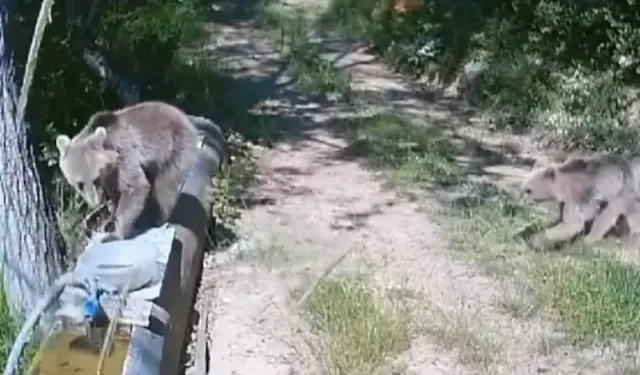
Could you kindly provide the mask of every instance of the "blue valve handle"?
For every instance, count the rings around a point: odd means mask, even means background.
[[[90,281],[88,286],[89,294],[88,298],[84,302],[83,307],[84,313],[84,317],[90,322],[94,322],[100,318],[104,315],[104,311],[101,305],[100,301],[100,297],[104,291],[98,287],[94,280],[93,284]]]
[[[85,300],[83,308],[85,318],[91,321],[95,320],[100,314],[101,309],[99,299],[96,293]]]

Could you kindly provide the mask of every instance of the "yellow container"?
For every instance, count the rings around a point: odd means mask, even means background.
[[[49,340],[42,353],[33,373],[35,375],[95,375],[100,355],[100,348],[96,348],[80,330],[62,330]],[[124,363],[130,342],[129,327],[121,326],[116,332],[111,352],[105,360],[102,371],[103,375],[121,375]]]

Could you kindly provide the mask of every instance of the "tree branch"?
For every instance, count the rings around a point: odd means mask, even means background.
[[[37,60],[39,49],[45,29],[48,23],[51,22],[51,11],[54,1],[52,0],[44,0],[41,6],[35,27],[25,69],[22,86],[20,92],[17,111],[17,122],[22,123],[28,98],[29,90],[32,82]]]

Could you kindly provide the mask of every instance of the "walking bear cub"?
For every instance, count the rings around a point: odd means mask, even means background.
[[[114,203],[115,210],[112,214],[115,228],[111,238],[127,239],[136,235],[140,229],[140,222],[149,220],[148,216],[155,217],[154,226],[167,220],[175,205],[183,181],[196,160],[198,152],[198,132],[185,113],[176,107],[162,102],[148,101],[113,111],[102,111],[94,114],[83,129],[71,139],[66,135],[59,135],[56,140],[59,156],[59,166],[65,178],[93,209],[109,199]]]

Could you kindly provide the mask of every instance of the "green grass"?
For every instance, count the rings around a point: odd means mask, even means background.
[[[436,340],[441,346],[447,350],[458,352],[461,360],[479,369],[484,373],[491,373],[491,369],[495,362],[501,349],[499,345],[489,337],[486,333],[474,331],[468,321],[468,317],[466,311],[447,312],[440,310],[434,305],[429,308],[431,315],[423,324],[424,328],[423,330],[427,336]]]
[[[542,215],[505,194],[491,189],[478,188],[470,193],[473,198],[449,212],[448,225],[455,247],[484,265],[489,272],[512,279],[526,290],[532,291],[533,295],[521,296],[518,310],[527,315],[541,309],[550,313],[553,318],[563,326],[568,334],[567,338],[578,344],[586,344],[611,340],[637,343],[640,339],[640,270],[635,266],[614,258],[599,249],[588,248],[578,243],[550,252],[536,253],[530,250],[522,239],[515,235],[518,230],[531,223],[540,228],[544,220]],[[517,305],[516,301],[510,301],[510,305]]]
[[[346,153],[359,157],[365,158],[372,167],[386,171],[390,182],[401,183],[425,183],[443,186],[449,186],[460,182],[463,175],[462,170],[456,165],[453,157],[454,151],[452,145],[432,128],[415,125],[395,115],[385,114],[366,118],[361,118],[348,121],[345,125],[346,136],[350,143]]]
[[[260,13],[263,24],[278,31],[281,44],[285,51],[289,66],[297,81],[298,86],[306,93],[317,95],[336,96],[347,100],[351,100],[350,77],[346,73],[333,66],[331,62],[322,57],[322,47],[309,41],[309,33],[312,28],[312,21],[304,17],[303,12],[285,8],[280,4],[266,4]]]
[[[6,296],[4,292],[4,288],[0,283],[0,368],[4,368],[13,344],[20,327],[16,320],[12,317]],[[31,364],[32,360],[36,353],[38,346],[38,342],[30,342],[25,347],[23,351],[23,361],[18,368],[17,373],[23,373],[27,367]]]
[[[61,178],[54,180],[55,189],[57,193],[57,201],[60,202],[57,213],[57,222],[66,247],[71,257],[76,258],[83,249],[85,238],[84,228],[80,226],[88,211],[86,206],[71,187]]]
[[[15,322],[10,313],[8,303],[5,294],[0,289],[0,365],[3,369],[4,367],[15,338],[17,332],[17,328]]]
[[[222,171],[212,179],[214,199],[212,206],[212,216],[215,221],[215,225],[211,228],[209,235],[209,242],[207,246],[211,249],[221,248],[231,244],[235,239],[234,234],[241,216],[241,209],[245,207],[243,199],[247,191],[257,183],[256,173],[258,168],[253,156],[248,152],[238,155],[234,155],[233,160],[226,170]]]
[[[304,306],[305,310],[310,314],[312,324],[320,334],[322,345],[321,353],[326,374],[346,375],[371,374],[378,368],[408,348],[410,344],[406,311],[387,300],[379,298],[359,279],[348,277],[322,279]]]
[[[454,247],[466,253],[496,272],[504,269],[508,273],[515,269],[526,267],[529,260],[528,256],[532,253],[527,247],[523,239],[515,235],[519,230],[533,223],[534,227],[541,227],[544,220],[540,213],[531,209],[508,195],[489,185],[477,185],[469,184],[464,197],[453,203],[450,211],[446,213]]]
[[[552,305],[559,313],[561,320],[566,323],[573,337],[581,342],[604,341],[613,339],[629,342],[640,342],[640,272],[636,267],[605,256],[600,256],[592,259],[566,259],[560,262],[550,262],[541,267],[538,280],[541,286],[546,286]]]

